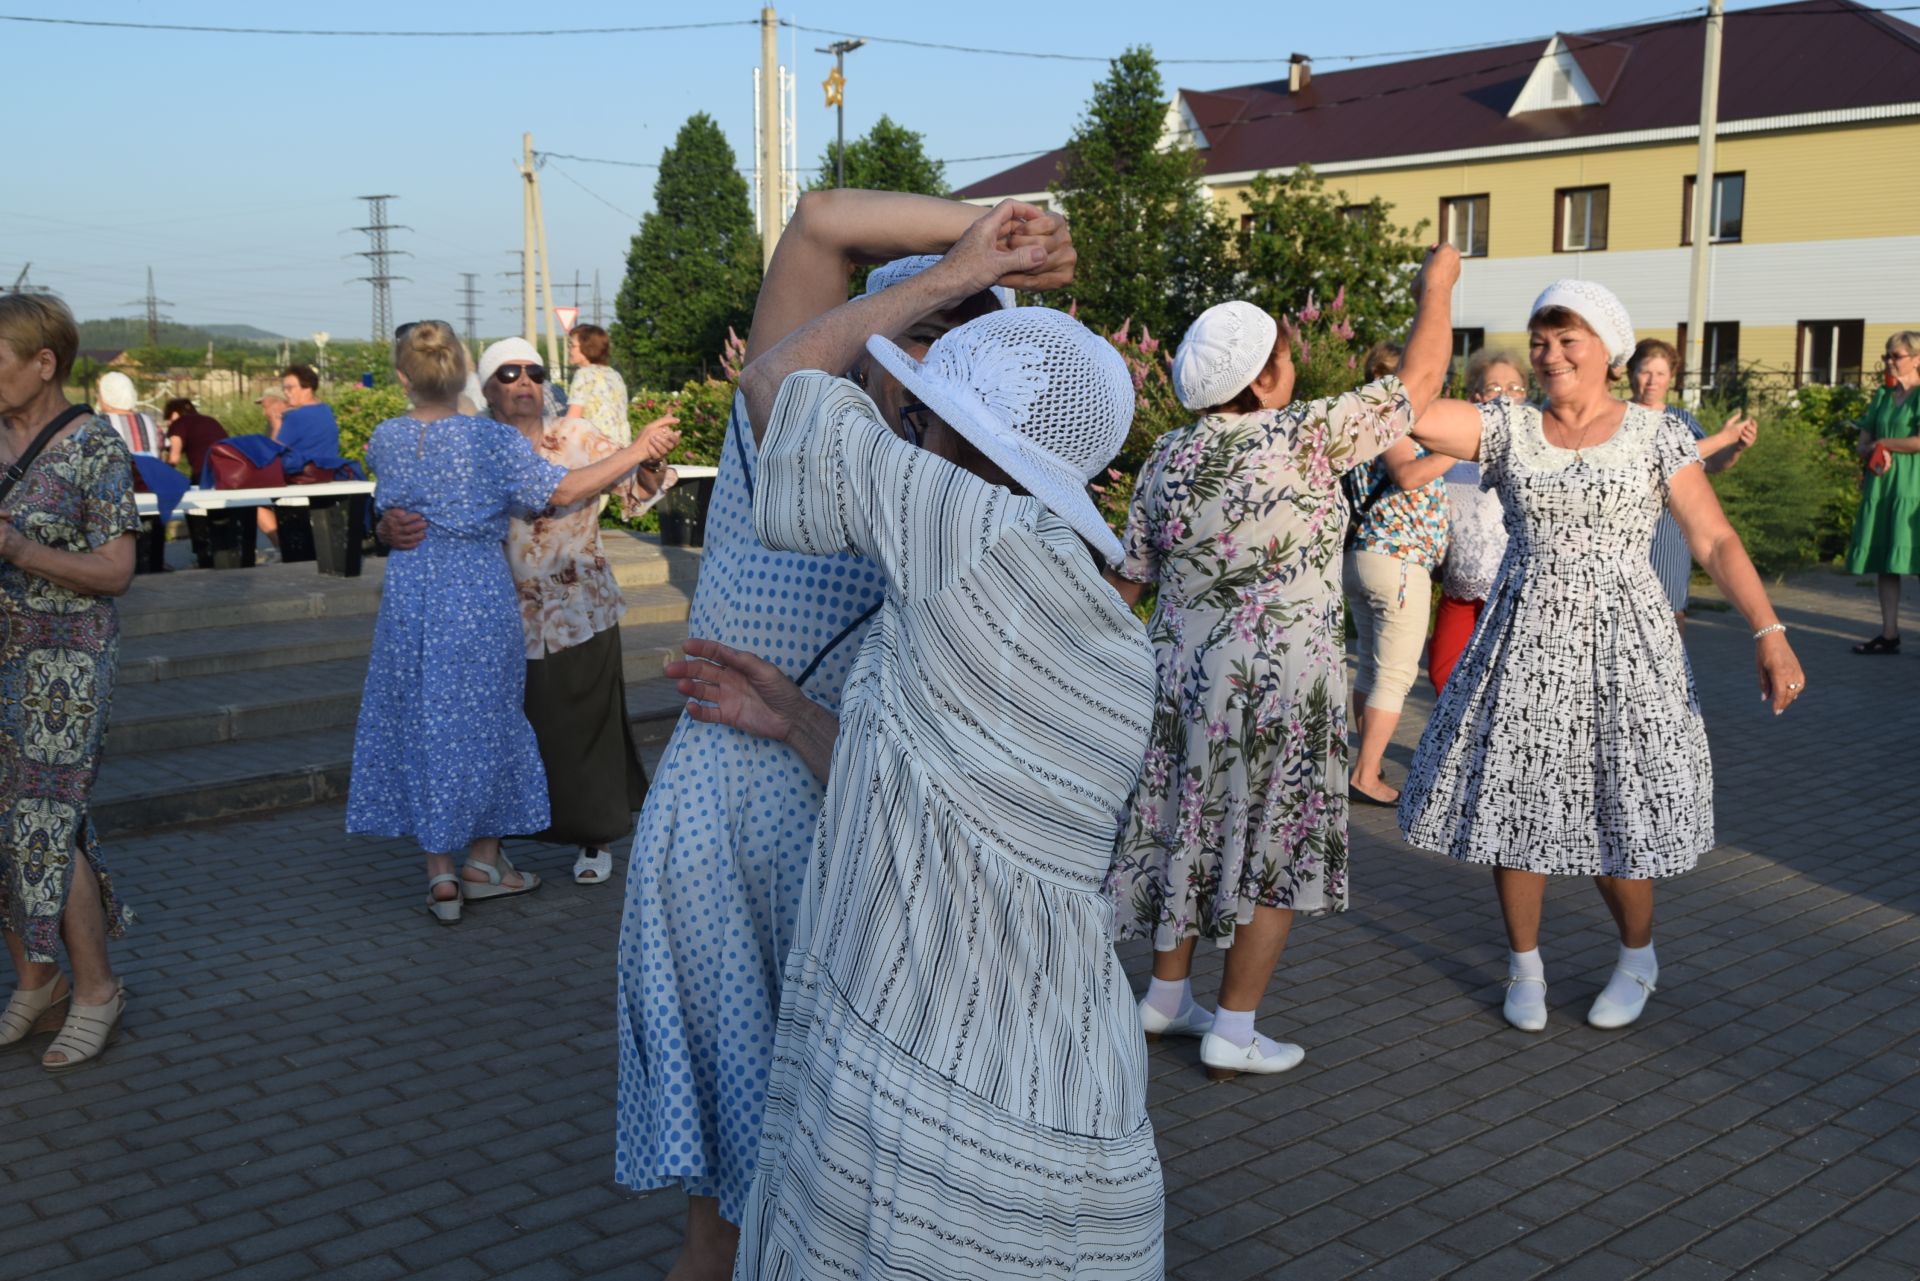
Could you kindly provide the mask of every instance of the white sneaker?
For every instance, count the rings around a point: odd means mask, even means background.
[[[1596,1028],[1611,1030],[1626,1027],[1637,1021],[1644,1011],[1648,996],[1656,990],[1657,969],[1653,976],[1646,976],[1617,966],[1609,982],[1596,999],[1587,1016],[1589,1024]]]
[[[1278,1074],[1299,1065],[1304,1059],[1304,1051],[1300,1046],[1289,1043],[1275,1043],[1274,1054],[1263,1055],[1258,1036],[1247,1046],[1240,1046],[1220,1036],[1209,1033],[1201,1041],[1200,1056],[1210,1078],[1216,1080],[1231,1079],[1240,1074]]]
[[[1503,1008],[1503,1014],[1507,1022],[1518,1030],[1536,1032],[1544,1030],[1548,1022],[1545,1000],[1547,985],[1543,977],[1522,976],[1510,972],[1507,982],[1507,993]],[[1528,985],[1538,985],[1538,1004],[1532,1000]]]
[[[1143,1000],[1137,1006],[1145,1039],[1151,1042],[1166,1036],[1200,1037],[1207,1034],[1213,1023],[1212,1013],[1194,1001],[1189,1000],[1184,1010],[1177,1016],[1167,1016]]]

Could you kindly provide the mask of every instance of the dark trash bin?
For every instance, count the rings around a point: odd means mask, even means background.
[[[314,497],[309,507],[315,553],[320,574],[355,578],[362,573],[364,548],[369,526],[370,497],[364,493],[334,497]]]
[[[704,477],[681,481],[668,491],[659,506],[662,544],[670,546],[700,547],[704,545],[704,526],[714,486],[714,478]]]
[[[316,558],[316,532],[314,527],[312,507],[282,502],[274,504],[278,527],[279,546],[282,561],[286,563],[313,562]]]
[[[157,573],[165,570],[166,526],[157,516],[142,516],[142,530],[138,540],[135,567],[135,573]]]
[[[203,512],[189,512],[187,518],[190,540],[198,567],[214,569],[251,568],[255,565],[255,546],[258,534],[256,507],[246,505]]]

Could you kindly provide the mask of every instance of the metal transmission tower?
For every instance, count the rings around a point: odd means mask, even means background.
[[[497,272],[500,277],[522,282],[526,273],[527,254],[525,250],[517,249],[506,251],[512,255],[517,256],[520,262],[519,270]],[[518,316],[521,312],[522,285],[516,285],[500,291],[514,299],[514,304],[506,309]]]
[[[478,327],[478,289],[475,283],[478,278],[478,273],[466,273],[461,273],[464,283],[462,289],[466,341],[477,349],[480,338]]]
[[[126,305],[144,306],[148,347],[158,346],[158,334],[161,321],[170,318],[160,316],[159,307],[173,305],[170,301],[159,299],[155,291],[153,269],[149,266],[147,270],[147,289],[145,298],[131,301]]]
[[[31,264],[30,260],[22,268],[12,284],[5,292],[11,294],[49,295],[54,292],[50,287],[32,284],[29,279]]]
[[[389,248],[387,232],[412,228],[387,222],[386,201],[399,197],[389,194],[356,197],[369,204],[369,225],[353,228],[369,235],[371,248],[358,254],[369,259],[370,275],[355,279],[372,284],[372,339],[375,343],[390,341],[393,329],[390,282],[411,279],[389,273],[389,258],[408,252]]]

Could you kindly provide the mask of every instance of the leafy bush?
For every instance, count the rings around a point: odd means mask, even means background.
[[[1814,385],[1797,389],[1785,398],[1764,400],[1751,408],[1759,426],[1757,440],[1736,465],[1712,478],[1724,511],[1760,572],[1774,577],[1811,564],[1832,563],[1846,551],[1859,498],[1860,463],[1853,449],[1857,429],[1852,423],[1865,408],[1866,396],[1858,387]],[[1708,401],[1697,413],[1703,425],[1713,430],[1731,413],[1729,406]]]
[[[405,394],[396,387],[364,388],[357,386],[334,387],[331,393],[331,404],[339,425],[342,456],[366,466],[366,448],[376,427],[383,421],[406,413],[409,407]]]
[[[682,439],[671,460],[678,464],[717,466],[723,450],[736,386],[733,381],[708,380],[689,381],[679,392],[666,393],[643,390],[632,397],[629,406],[629,420],[636,433],[658,417],[670,413],[677,416]],[[602,528],[624,528],[642,532],[658,532],[658,516],[651,511],[632,521],[621,518],[618,507],[610,504],[601,515]]]

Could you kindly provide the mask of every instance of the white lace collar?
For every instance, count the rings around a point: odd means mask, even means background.
[[[1577,451],[1552,445],[1544,437],[1544,417],[1539,407],[1527,403],[1510,410],[1510,449],[1530,470],[1546,473],[1563,471],[1579,460],[1594,469],[1608,469],[1632,465],[1643,458],[1661,414],[1629,401],[1623,421],[1612,435],[1600,444]]]

